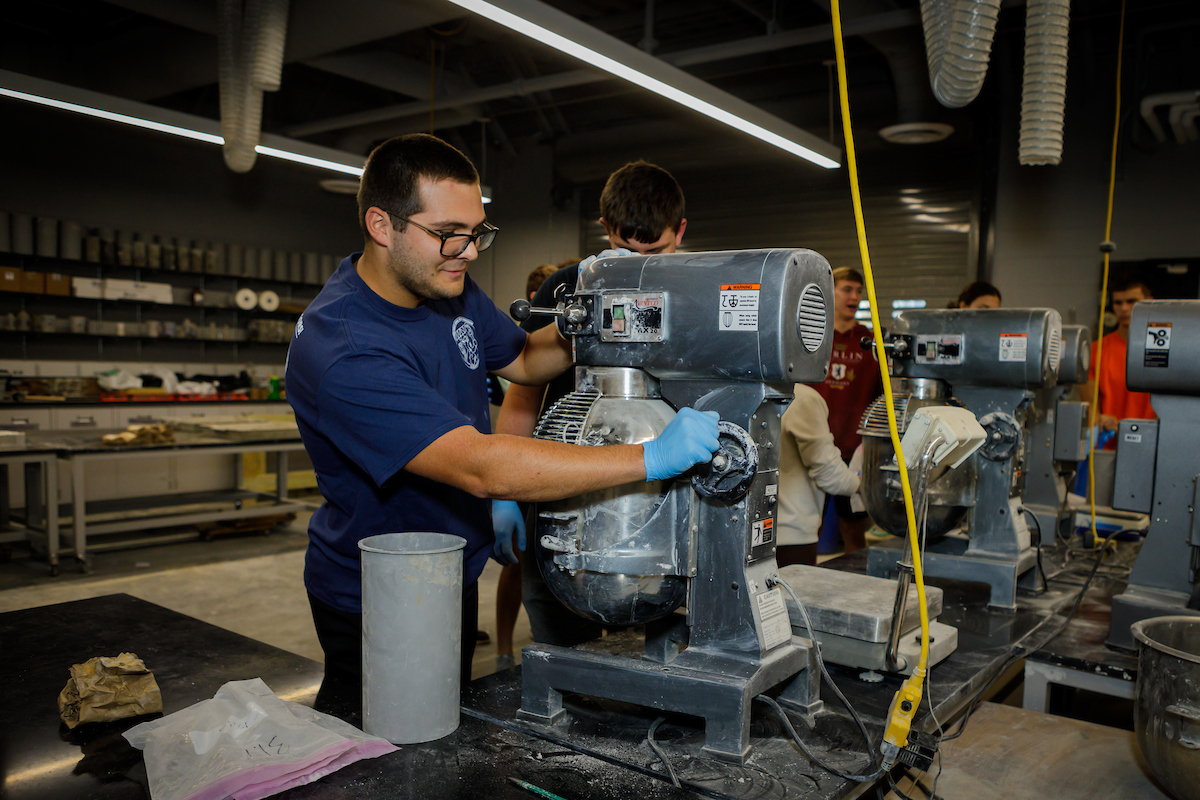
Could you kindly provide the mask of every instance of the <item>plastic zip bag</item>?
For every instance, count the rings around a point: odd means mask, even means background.
[[[136,748],[143,750],[152,800],[257,800],[313,781],[360,759],[371,758],[399,749],[384,740],[366,734],[343,721],[301,705],[279,699],[260,678],[226,683],[213,697],[165,717],[133,727],[123,735]]]

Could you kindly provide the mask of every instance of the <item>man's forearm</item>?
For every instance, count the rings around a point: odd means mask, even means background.
[[[483,435],[470,426],[463,426],[447,433],[428,446],[410,461],[405,469],[426,478],[448,484],[479,497],[534,502],[554,500],[646,479],[646,468],[642,445],[579,446],[503,434]]]
[[[570,367],[573,363],[570,343],[559,334],[556,325],[549,325],[529,335],[522,353],[509,365],[495,372],[513,383],[525,385],[544,385]]]
[[[494,433],[529,437],[533,434],[545,393],[545,386],[524,386],[516,383],[510,385],[506,393],[496,424]]]

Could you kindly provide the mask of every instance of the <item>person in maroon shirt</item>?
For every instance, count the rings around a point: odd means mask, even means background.
[[[856,314],[863,296],[864,278],[855,268],[844,267],[834,270],[834,340],[829,373],[822,383],[814,387],[825,400],[829,409],[829,426],[843,459],[849,462],[862,440],[857,429],[865,409],[884,391],[878,363],[871,352],[862,348],[861,339],[872,335],[870,329],[857,321]],[[848,497],[833,498],[836,506],[845,553],[865,548],[865,533],[872,523],[866,513],[852,511]]]

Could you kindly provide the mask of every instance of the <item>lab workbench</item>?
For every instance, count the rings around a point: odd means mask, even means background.
[[[28,432],[24,447],[0,450],[0,463],[38,465],[38,470],[26,466],[26,529],[45,538],[45,552],[52,574],[57,574],[62,547],[60,519],[69,514],[71,518],[70,550],[77,562],[87,568],[90,552],[120,545],[109,542],[88,545],[88,536],[190,525],[209,521],[243,519],[279,515],[304,510],[307,506],[288,499],[287,454],[305,449],[297,434],[264,433],[261,437],[232,439],[199,433],[176,432],[173,442],[151,444],[105,445],[102,440],[105,430]],[[277,453],[278,463],[275,491],[267,493],[237,490],[165,495],[96,502],[87,501],[87,465],[94,462],[152,458],[167,455],[231,455],[260,452]],[[70,505],[60,510],[57,500],[58,470],[69,470],[71,485]],[[181,537],[164,534],[141,542],[162,541]]]
[[[522,684],[520,667],[476,680],[463,689],[461,727],[445,739],[356,764],[279,796],[285,800],[340,800],[344,798],[528,798],[506,780],[512,776],[571,800],[587,798],[671,798],[700,796],[740,800],[769,797],[821,800],[856,796],[862,787],[823,771],[803,758],[765,707],[755,704],[751,735],[754,753],[744,766],[702,756],[703,730],[694,718],[670,715],[655,735],[682,782],[679,790],[668,784],[661,761],[646,744],[646,733],[659,712],[618,703],[570,697],[565,717],[552,727],[535,725],[516,718]],[[68,666],[94,656],[134,651],[155,671],[168,713],[209,697],[226,681],[260,677],[282,698],[308,703],[314,695],[322,673],[317,663],[131,597],[116,596],[0,614],[0,636],[10,657],[0,660],[0,724],[0,759],[7,799],[145,798],[145,769],[140,755],[118,735],[136,720],[68,731],[58,720],[54,699],[66,680]],[[930,708],[942,724],[950,723],[996,675],[1019,672],[1019,658],[1044,646],[1063,618],[1057,614],[1074,600],[1074,588],[1056,590],[1013,612],[988,611],[986,591],[972,587],[947,586],[942,620],[959,627],[959,650],[932,669],[916,725],[928,731],[935,726]],[[794,718],[800,735],[819,757],[847,771],[866,768],[865,744],[827,685],[821,688],[826,707],[810,724]],[[870,683],[857,671],[830,666],[831,675],[862,715],[875,747],[899,679],[891,676]],[[865,559],[852,556],[830,563],[853,572],[865,566]]]

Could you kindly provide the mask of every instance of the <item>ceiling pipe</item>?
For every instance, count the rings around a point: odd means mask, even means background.
[[[1172,106],[1169,115],[1169,121],[1177,142],[1183,144],[1196,139],[1197,132],[1194,122],[1195,118],[1200,111],[1200,105],[1192,103],[1190,104],[1177,104]]]
[[[1149,95],[1142,99],[1140,105],[1141,115],[1157,140],[1161,143],[1167,142],[1167,135],[1154,110],[1159,106],[1173,106],[1183,104],[1194,104],[1200,101],[1200,89],[1180,92],[1164,93]]]

